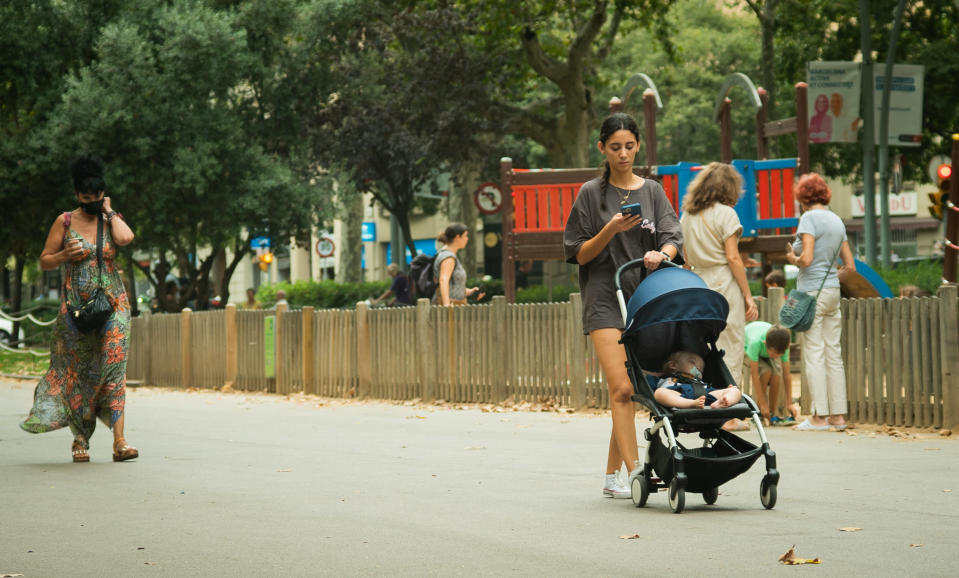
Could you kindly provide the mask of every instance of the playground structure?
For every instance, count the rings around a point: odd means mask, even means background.
[[[748,77],[739,72],[728,76],[719,93],[713,119],[721,125],[721,160],[732,165],[743,176],[744,193],[735,208],[744,229],[739,245],[741,253],[758,253],[762,255],[763,276],[770,271],[772,263],[784,263],[785,245],[793,240],[798,217],[793,188],[796,179],[809,171],[808,127],[805,122],[807,107],[807,84],[802,82],[795,84],[797,117],[768,122],[766,109],[767,95],[762,88],[756,89]],[[503,266],[505,293],[508,302],[515,302],[516,290],[515,262],[525,260],[565,260],[562,236],[566,221],[581,184],[597,176],[598,170],[590,168],[533,170],[513,168],[511,159],[501,159],[500,178],[504,201],[503,235],[504,239]],[[637,175],[658,180],[676,213],[680,214],[684,195],[696,172],[702,168],[700,163],[682,162],[672,165],[657,165],[655,117],[662,104],[653,81],[644,73],[631,77],[624,90],[625,99],[614,98],[609,105],[613,112],[623,110],[640,84],[648,86],[643,93],[646,165],[633,168]],[[758,160],[734,160],[732,152],[731,103],[727,93],[737,85],[744,86],[756,110],[756,125]],[[892,297],[891,292],[878,274],[861,261],[856,260],[856,273],[844,275],[842,281],[844,297]],[[798,158],[767,159],[769,137],[797,133]],[[949,258],[949,239],[957,240],[957,231],[947,235],[947,262]],[[950,203],[951,213],[959,211]]]

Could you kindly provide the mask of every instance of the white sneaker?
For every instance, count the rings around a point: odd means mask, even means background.
[[[624,484],[620,478],[618,473],[614,474],[606,474],[605,479],[603,493],[605,496],[617,499],[631,499],[631,491],[629,487]]]

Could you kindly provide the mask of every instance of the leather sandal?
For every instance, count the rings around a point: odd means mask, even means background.
[[[78,442],[75,439],[72,444],[72,458],[74,463],[80,463],[89,462],[90,458],[88,449],[84,447]]]
[[[114,446],[113,461],[118,462],[137,458],[139,454],[137,448],[127,445],[125,439],[121,438],[114,441]]]

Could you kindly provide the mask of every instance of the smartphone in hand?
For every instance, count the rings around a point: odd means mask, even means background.
[[[641,216],[641,203],[634,203],[625,205],[620,208],[620,213],[626,216]]]

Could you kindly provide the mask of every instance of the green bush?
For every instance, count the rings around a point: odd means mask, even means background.
[[[264,307],[271,307],[275,305],[277,291],[281,289],[286,292],[287,300],[291,307],[298,308],[309,306],[319,309],[338,309],[355,307],[356,303],[367,299],[377,297],[390,287],[390,281],[351,283],[339,283],[333,280],[315,281],[300,280],[293,283],[285,282],[269,285],[261,285],[257,292],[256,297]]]
[[[898,296],[900,287],[904,285],[914,285],[935,295],[940,286],[943,272],[942,260],[932,259],[918,260],[902,261],[889,268],[877,268],[877,272],[889,286],[894,296]]]

